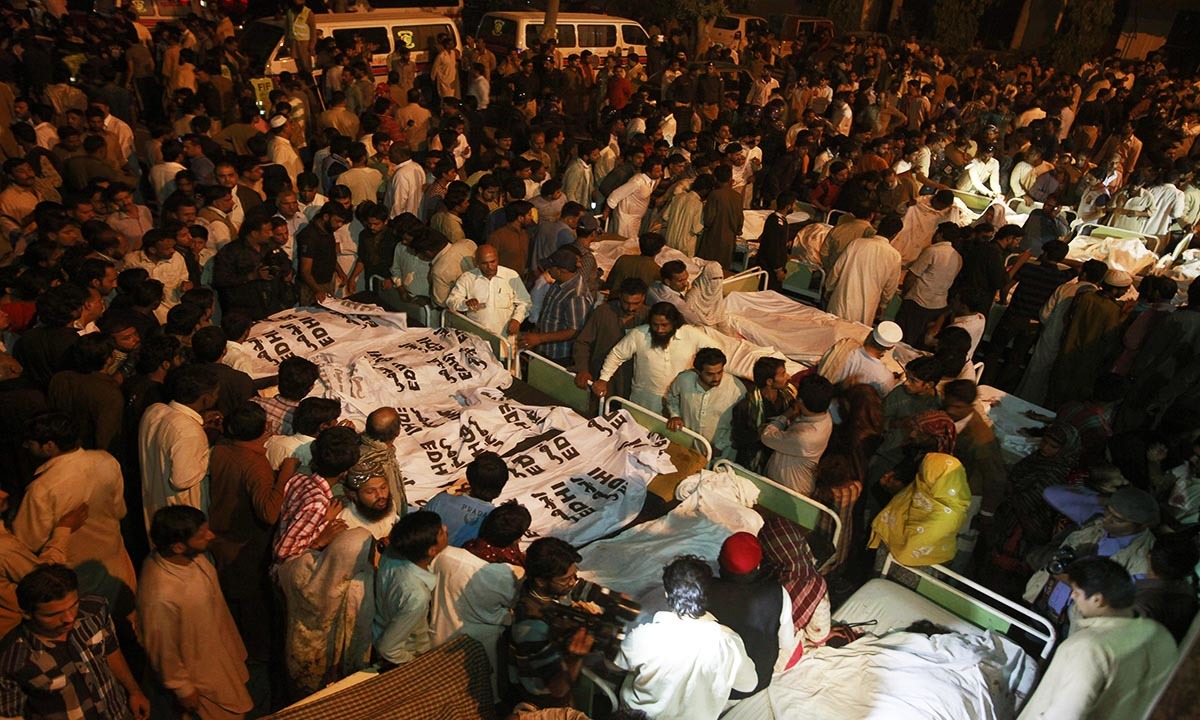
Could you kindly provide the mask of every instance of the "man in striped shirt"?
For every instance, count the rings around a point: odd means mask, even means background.
[[[539,263],[549,272],[554,282],[547,293],[538,320],[538,332],[523,332],[518,341],[522,348],[539,348],[538,353],[562,365],[569,365],[571,361],[573,341],[585,324],[594,304],[594,297],[579,271],[579,255],[567,248],[560,248]]]
[[[347,528],[346,522],[336,519],[342,508],[341,501],[332,499],[331,486],[341,481],[348,470],[358,462],[360,454],[359,436],[351,427],[335,426],[322,431],[313,443],[311,475],[297,474],[288,480],[284,488],[284,499],[280,514],[278,531],[273,546],[274,563],[279,565],[312,549],[323,549],[340,532]]]

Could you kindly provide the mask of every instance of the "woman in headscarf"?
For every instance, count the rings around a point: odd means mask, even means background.
[[[733,334],[727,323],[728,316],[726,309],[722,281],[724,273],[721,263],[696,260],[702,264],[701,271],[685,295],[685,301],[690,312],[686,313],[691,322],[706,327],[712,327],[725,334]]]
[[[898,493],[873,522],[870,548],[876,548],[883,544],[900,563],[910,566],[925,566],[948,562],[953,559],[957,551],[957,535],[966,520],[971,497],[965,471],[961,463],[950,454],[936,452],[924,455],[915,481]]]
[[[1009,209],[1001,197],[994,200],[982,213],[978,218],[969,224],[973,227],[985,224],[989,225],[994,228],[1000,228],[1010,223],[1007,219]]]
[[[292,690],[301,697],[312,693],[369,665],[372,640],[371,627],[374,614],[374,570],[372,559],[375,542],[367,528],[357,528],[341,532],[322,550],[310,550],[302,555],[291,558],[278,568],[278,581],[287,602],[287,632],[285,641],[288,675],[292,682]]]
[[[1044,491],[1051,486],[1063,484],[1069,475],[1079,464],[1080,446],[1078,432],[1069,425],[1058,423],[1047,428],[1038,449],[1020,461],[1010,469],[1006,497],[996,509],[988,536],[990,547],[990,564],[995,572],[1008,575],[1014,579],[1027,577],[1030,571],[1025,559],[1030,552],[1048,543],[1054,533],[1055,511],[1043,498]]]

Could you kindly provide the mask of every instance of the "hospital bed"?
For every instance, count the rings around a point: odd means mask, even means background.
[[[768,283],[768,274],[763,268],[753,268],[722,279],[722,287],[723,295],[727,297],[734,292],[752,292],[765,290]]]
[[[760,493],[755,506],[789,521],[810,532],[828,533],[833,552],[818,570],[823,570],[832,564],[839,548],[845,540],[842,536],[842,523],[836,512],[818,501],[803,495],[766,477],[753,472],[727,459],[720,459],[713,466],[718,470],[726,469],[743,479],[753,483]]]
[[[748,210],[744,211],[742,232],[735,241],[734,257],[732,263],[733,268],[739,270],[747,268],[758,249],[758,242],[766,220],[774,210]],[[789,238],[793,235],[797,227],[814,219],[823,219],[827,215],[809,203],[799,201],[795,210],[786,217]]]
[[[1046,663],[1057,637],[1051,623],[1027,609],[942,566],[910,569],[886,554],[877,578],[870,580],[833,612],[835,622],[873,624],[869,631],[882,639],[863,638],[842,648],[820,648],[774,679],[770,688],[736,705],[724,718],[728,720],[878,718],[882,720],[984,718],[1012,717],[1035,687],[1039,664]],[[955,634],[928,638],[914,634],[888,634],[889,630],[903,630],[919,620],[927,620]]]
[[[1134,275],[1149,273],[1159,260],[1158,253],[1159,238],[1134,231],[1093,223],[1083,223],[1076,228],[1068,246],[1068,259],[1082,262],[1092,258],[1106,262],[1109,266],[1124,270]]]
[[[428,328],[441,327],[441,310],[431,304],[423,304],[402,300],[392,300],[388,302],[389,309],[398,312],[403,312],[411,321]],[[373,274],[368,280],[368,289],[378,295],[383,289],[383,282],[386,278]]]
[[[564,368],[560,365],[530,350],[524,350],[518,354],[518,368],[521,374],[521,379],[536,390],[548,396],[561,405],[569,408],[586,417],[592,417],[592,395],[589,389],[576,387],[574,374]]]
[[[703,458],[706,467],[712,462],[713,451],[710,441],[701,435],[685,427],[675,431],[667,429],[668,418],[633,401],[617,396],[610,396],[604,399],[602,406],[602,414],[606,416],[618,410],[626,410],[639,425],[654,434],[661,435],[670,441],[697,453]]]
[[[958,199],[977,217],[984,212],[992,205],[995,200],[989,197],[966,191],[958,190],[952,190],[954,196]]]

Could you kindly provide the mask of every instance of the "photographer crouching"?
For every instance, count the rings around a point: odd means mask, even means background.
[[[602,663],[599,656],[608,648],[614,654],[622,636],[625,622],[636,618],[638,609],[625,599],[619,599],[604,588],[579,580],[577,563],[581,557],[569,543],[550,537],[533,541],[526,551],[526,576],[514,608],[510,650],[522,698],[541,708],[568,707],[571,703],[571,693],[588,656],[592,655],[598,668]]]

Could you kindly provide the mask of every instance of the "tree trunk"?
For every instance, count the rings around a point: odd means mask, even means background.
[[[710,34],[715,22],[716,17],[707,19],[698,16],[696,20],[696,31],[697,33],[693,60],[699,60],[711,44]]]
[[[544,23],[540,33],[540,38],[543,42],[556,37],[556,26],[560,5],[560,0],[547,0],[547,4],[544,19]]]

